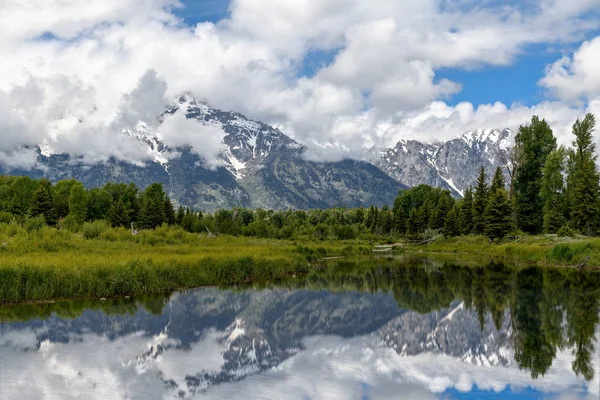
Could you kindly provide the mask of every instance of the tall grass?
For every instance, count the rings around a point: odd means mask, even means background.
[[[451,253],[449,254],[466,254],[490,256],[513,264],[533,264],[541,266],[575,266],[585,261],[590,268],[600,268],[600,238],[579,237],[575,239],[559,237],[552,235],[544,235],[542,236],[525,236],[513,241],[506,241],[502,243],[491,243],[488,239],[481,236],[464,236],[439,240],[424,246],[409,246],[404,248],[409,251]]]
[[[239,285],[263,281],[276,282],[308,271],[310,261],[329,256],[368,253],[369,248],[352,242],[326,243],[321,242],[300,244],[290,241],[228,237],[208,238],[189,233],[178,227],[161,227],[153,231],[144,231],[135,236],[125,229],[113,229],[100,224],[84,226],[81,234],[45,227],[28,230],[14,224],[0,224],[0,303],[12,303],[64,298],[109,297],[155,293],[177,289],[213,285]]]

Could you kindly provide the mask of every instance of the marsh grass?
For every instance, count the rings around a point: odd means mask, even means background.
[[[406,246],[404,250],[423,252],[435,252],[451,254],[488,256],[500,259],[506,262],[516,264],[533,264],[541,266],[576,266],[586,260],[589,267],[600,268],[600,238],[591,238],[587,237],[569,238],[559,237],[555,235],[543,235],[541,236],[525,236],[513,241],[506,241],[498,243],[491,243],[487,238],[480,236],[464,236],[439,240],[424,246]]]
[[[105,226],[90,228],[89,239],[71,232],[44,227],[28,230],[12,224],[0,224],[0,303],[14,303],[65,298],[103,298],[164,292],[178,289],[214,285],[232,286],[264,281],[277,282],[290,276],[307,273],[311,261],[328,256],[363,254],[370,251],[368,246],[361,245],[357,242],[313,243],[309,242],[301,244],[290,241],[228,237],[208,238],[188,233],[177,227],[161,227],[153,231],[143,231],[135,237],[126,229],[113,229]]]

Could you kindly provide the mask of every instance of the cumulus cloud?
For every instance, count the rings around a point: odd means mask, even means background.
[[[242,112],[253,118],[275,125],[309,147],[315,158],[332,159],[345,155],[360,157],[366,145],[391,143],[399,137],[445,139],[461,133],[468,126],[501,128],[514,122],[523,123],[539,108],[555,116],[566,110],[565,119],[584,111],[585,104],[572,109],[560,102],[544,102],[527,110],[522,106],[493,104],[469,111],[468,103],[452,107],[440,102],[461,89],[458,83],[438,78],[435,72],[444,67],[475,68],[485,65],[509,65],[530,43],[561,44],[578,43],[599,24],[598,0],[539,0],[531,7],[520,6],[511,1],[479,2],[456,0],[399,1],[395,0],[275,0],[267,2],[254,0],[232,0],[229,17],[217,23],[201,23],[190,28],[172,14],[174,8],[183,6],[176,0],[54,0],[34,3],[22,0],[6,0],[0,6],[0,55],[0,125],[2,162],[17,163],[15,149],[47,142],[53,149],[78,154],[87,162],[102,161],[110,157],[143,163],[150,155],[122,133],[142,117],[151,129],[164,106],[177,95],[187,91],[217,107]],[[588,104],[600,95],[594,67],[597,63],[597,39],[583,44],[573,57],[562,59],[549,68],[540,84],[557,93],[562,100],[585,98]],[[159,131],[169,143],[197,143],[203,149],[198,152],[211,163],[220,149],[221,131],[209,126],[194,126],[173,115]],[[310,76],[298,77],[306,58],[314,51],[334,52],[333,60]]]
[[[586,100],[600,95],[600,35],[592,40],[584,42],[578,50],[574,53],[572,57],[565,56],[547,68],[545,76],[541,79],[540,84],[554,92],[559,97],[566,100]]]

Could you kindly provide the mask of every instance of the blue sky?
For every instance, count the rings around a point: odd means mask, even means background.
[[[509,66],[482,66],[468,70],[464,68],[443,68],[436,71],[436,80],[447,79],[459,83],[462,87],[461,92],[443,98],[449,105],[455,105],[461,102],[470,102],[475,106],[500,102],[509,105],[514,103],[531,106],[545,100],[552,99],[552,95],[538,85],[538,81],[542,77],[547,66],[553,63],[564,55],[570,55],[578,46],[566,45],[559,46],[548,44],[538,44],[524,47]],[[209,22],[215,23],[229,16],[229,0],[181,0],[184,7],[176,10],[175,14],[182,18],[186,24],[193,26],[198,23]],[[309,51],[297,73],[297,77],[311,77],[322,68],[330,64],[337,54],[337,50],[329,51]],[[535,8],[535,1],[522,0],[504,0],[494,2],[501,5],[514,5],[519,7],[523,10],[531,10]],[[600,34],[600,30],[588,35],[592,37],[596,34]]]

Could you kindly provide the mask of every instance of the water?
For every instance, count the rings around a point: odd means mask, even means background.
[[[0,399],[173,399],[177,398],[274,399],[599,399],[600,274],[567,269],[511,268],[500,264],[470,265],[424,259],[371,259],[337,262],[309,275],[265,288],[227,289],[207,288],[155,297],[98,301],[77,301],[0,308]]]

